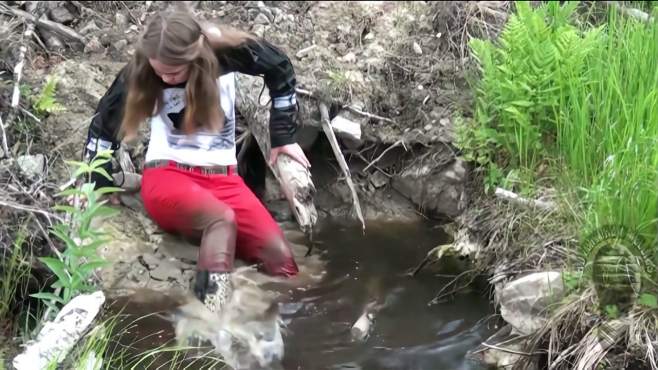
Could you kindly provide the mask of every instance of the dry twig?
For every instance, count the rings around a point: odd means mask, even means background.
[[[369,168],[375,164],[384,157],[385,154],[391,150],[401,145],[404,147],[404,143],[402,139],[400,139],[386,149],[374,160],[363,169],[363,172],[367,171]],[[405,149],[406,151],[406,146]]]
[[[320,102],[319,105],[323,130],[329,141],[334,152],[334,154],[345,176],[349,188],[352,194],[353,205],[358,218],[361,222],[363,231],[365,232],[365,222],[363,217],[359,200],[350,172],[349,168],[341,151],[339,145],[330,123],[328,109],[325,103]]]
[[[11,156],[8,146],[6,134],[5,127],[1,117],[0,115],[0,129],[2,137],[2,148],[5,156],[10,158]]]

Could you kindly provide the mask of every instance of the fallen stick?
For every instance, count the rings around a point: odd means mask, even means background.
[[[27,46],[31,39],[35,26],[34,22],[29,22],[23,36],[24,36],[23,44],[21,46],[19,50],[19,54],[18,61],[14,68],[14,86],[11,103],[11,107],[15,110],[18,105],[20,96],[20,91],[19,87],[22,76],[22,72],[25,62],[25,55],[27,51]]]
[[[6,134],[5,127],[1,117],[0,115],[0,129],[2,137],[2,143],[3,157],[11,158],[11,152],[9,151]]]
[[[26,211],[27,212],[38,213],[44,216],[48,221],[50,226],[52,226],[52,222],[51,217],[61,222],[64,220],[60,217],[43,210],[36,208],[20,204],[8,201],[0,200],[0,206],[4,206],[18,210]]]
[[[368,169],[380,160],[382,159],[385,154],[396,147],[400,145],[404,145],[402,140],[398,140],[393,144],[385,150],[374,160],[366,166],[363,170],[363,172],[367,171]]]
[[[348,105],[346,105],[342,107],[356,114],[373,119],[379,120],[382,121],[389,123],[395,124],[395,121],[389,118],[384,117],[366,112],[360,110],[355,107]]]
[[[1,4],[0,13],[9,14],[23,18],[30,22],[34,23],[38,26],[53,32],[63,37],[73,41],[77,41],[83,45],[85,45],[85,38],[69,27],[46,19],[38,19],[34,16],[26,12],[6,6],[7,5]]]
[[[533,208],[537,208],[542,210],[549,211],[554,210],[556,207],[554,203],[531,199],[527,199],[522,197],[515,193],[501,188],[495,188],[495,194],[498,198],[509,201],[511,203],[516,204],[522,206]]]
[[[61,363],[69,352],[79,340],[98,314],[105,300],[105,296],[100,290],[94,293],[77,296],[64,306],[52,322],[47,322],[39,333],[35,341],[28,343],[24,351],[13,359],[12,364],[16,370],[45,369],[54,362]]]
[[[322,128],[330,143],[336,158],[344,174],[352,195],[353,205],[362,226],[363,231],[365,232],[365,224],[358,196],[350,172],[349,168],[340,149],[339,145],[330,123],[328,109],[325,103],[320,102],[319,107],[321,116]]]
[[[259,98],[261,89],[262,79],[254,76],[236,74],[236,106],[247,122],[249,130],[259,147],[268,166],[280,184],[281,188],[302,231],[306,233],[312,231],[318,216],[314,201],[315,189],[309,169],[285,154],[278,156],[274,164],[269,163],[270,148],[269,121],[269,109],[261,104]]]
[[[396,122],[389,118],[384,117],[363,111],[353,106],[349,105],[343,105],[341,108],[346,109],[355,114],[363,116],[368,118],[380,120],[386,122],[395,124]],[[319,100],[319,96],[311,91],[300,88],[296,88],[296,93],[305,96]],[[340,104],[342,103],[336,102],[332,102]]]
[[[306,48],[302,49],[297,52],[295,56],[299,59],[303,58],[305,56],[311,51],[316,48],[317,48],[317,44],[314,44]]]

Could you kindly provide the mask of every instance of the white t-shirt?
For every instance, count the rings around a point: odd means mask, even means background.
[[[237,165],[235,138],[235,77],[233,72],[221,76],[217,79],[220,95],[220,101],[225,117],[223,129],[217,134],[200,132],[192,135],[186,135],[181,131],[175,128],[172,117],[180,118],[185,107],[186,101],[185,89],[181,87],[175,87],[165,88],[163,92],[164,108],[156,115],[150,118],[151,129],[149,146],[145,157],[145,161],[158,160],[170,160],[195,166],[224,165]]]

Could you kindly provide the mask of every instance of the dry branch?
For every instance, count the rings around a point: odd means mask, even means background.
[[[343,109],[346,109],[355,114],[372,119],[374,119],[390,123],[395,124],[395,121],[389,118],[384,117],[363,111],[353,106],[349,105],[344,105],[339,102],[327,102],[330,103],[334,103],[342,106]],[[317,94],[311,91],[299,88],[296,88],[296,93],[304,96],[316,99],[321,100]]]
[[[365,231],[365,224],[358,196],[350,172],[349,168],[340,149],[339,145],[330,123],[328,109],[325,103],[320,102],[319,105],[323,130],[329,141],[333,150],[335,156],[344,174],[352,195],[353,205],[358,218],[361,222],[363,231]]]
[[[549,202],[531,199],[527,199],[522,197],[517,194],[507,190],[500,188],[496,188],[495,194],[498,198],[506,200],[514,204],[526,207],[537,208],[542,210],[549,211],[554,210],[556,207],[553,202]]]
[[[403,141],[402,140],[398,140],[393,144],[385,150],[374,160],[366,166],[363,170],[363,172],[367,171],[368,169],[382,159],[386,153],[400,145],[404,145]]]
[[[79,34],[71,28],[56,22],[45,19],[38,19],[34,16],[24,11],[8,7],[4,4],[0,4],[0,13],[8,15],[10,14],[27,20],[32,23],[36,23],[37,26],[57,34],[72,41],[76,41],[84,45],[85,41],[84,37]]]
[[[309,170],[286,154],[279,155],[273,166],[269,161],[270,148],[269,121],[269,107],[260,104],[259,98],[261,89],[262,79],[253,76],[238,74],[236,78],[236,105],[241,114],[245,117],[250,131],[257,143],[270,169],[280,184],[283,192],[302,231],[311,232],[317,220],[317,212],[314,202],[314,197],[316,190]],[[263,90],[263,95],[267,94]]]
[[[2,149],[4,153],[3,156],[10,157],[11,157],[11,154],[9,150],[7,140],[5,128],[4,124],[0,115],[0,129],[2,137]]]
[[[35,213],[38,213],[44,216],[48,219],[50,226],[52,225],[51,217],[61,222],[64,221],[59,216],[55,215],[43,210],[36,208],[24,205],[9,201],[4,200],[0,200],[0,206],[12,208],[18,210]]]
[[[27,46],[32,36],[35,26],[34,22],[29,22],[24,33],[24,41],[19,50],[19,56],[18,61],[14,68],[14,86],[11,103],[11,107],[15,110],[18,106],[20,95],[20,91],[19,87],[22,76],[22,72],[25,62],[25,55],[27,51]]]

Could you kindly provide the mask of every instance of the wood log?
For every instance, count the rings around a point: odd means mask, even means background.
[[[38,29],[39,32],[42,36],[48,51],[52,51],[59,52],[63,51],[66,47],[59,37],[55,33],[50,31],[46,28],[40,26]],[[42,14],[41,20],[48,20],[47,16]]]
[[[39,333],[35,341],[28,343],[23,352],[14,358],[12,363],[16,370],[46,369],[53,363],[61,363],[69,352],[79,340],[98,314],[105,300],[105,295],[100,291],[77,296],[62,308],[53,321],[46,323]]]
[[[287,155],[279,155],[276,162],[272,166],[269,162],[270,145],[269,126],[269,104],[261,103],[259,97],[263,83],[262,78],[241,74],[237,74],[236,79],[236,107],[247,122],[249,128],[261,151],[268,166],[280,184],[283,192],[300,227],[306,233],[311,232],[317,220],[317,212],[314,202],[314,197],[316,190],[311,177],[310,171],[302,165]],[[266,86],[261,96],[268,97],[269,95]]]
[[[30,22],[34,23],[38,26],[57,34],[66,39],[79,42],[83,45],[85,44],[85,39],[75,31],[69,27],[46,19],[38,19],[34,16],[26,12],[3,5],[0,8],[0,13],[13,15],[25,19]]]

